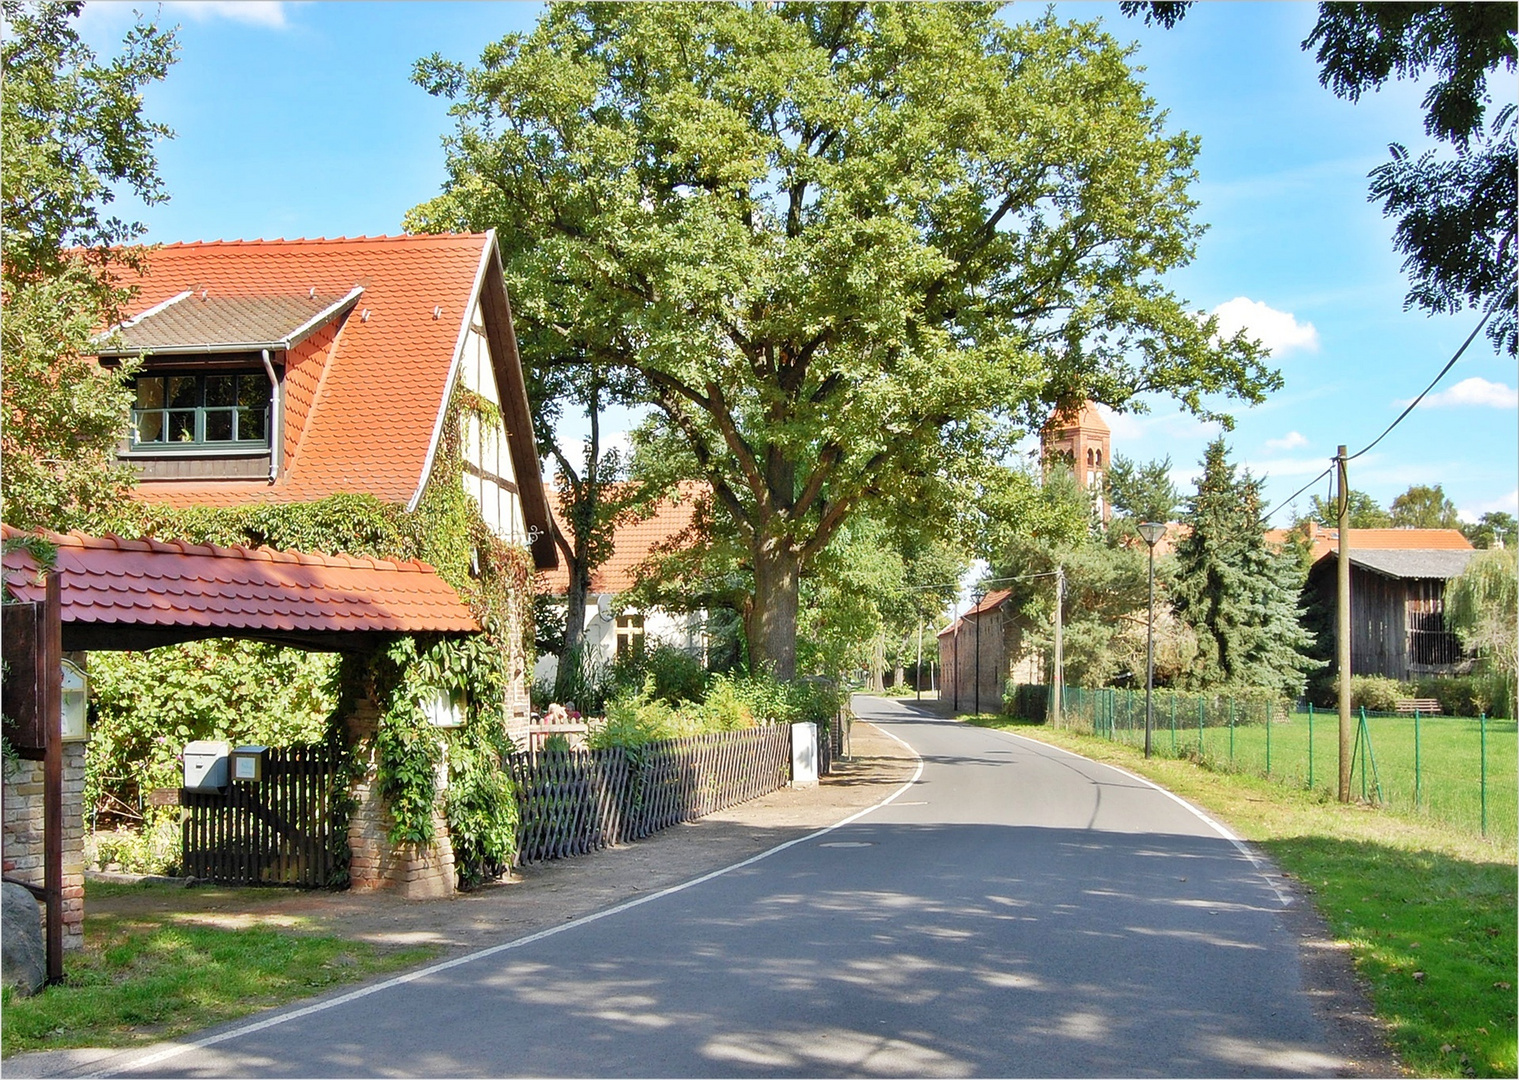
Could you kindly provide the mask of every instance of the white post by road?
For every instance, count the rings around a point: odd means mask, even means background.
[[[792,763],[791,776],[791,787],[812,787],[818,785],[818,728],[815,722],[791,724],[791,759]]]

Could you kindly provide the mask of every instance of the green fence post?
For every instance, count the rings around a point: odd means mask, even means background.
[[[1232,767],[1235,759],[1235,703],[1232,697],[1229,701],[1229,760]]]
[[[1367,799],[1366,753],[1365,740],[1370,734],[1365,721],[1365,709],[1363,705],[1359,711],[1359,725],[1357,731],[1357,747],[1360,759],[1363,801]]]
[[[1486,772],[1486,717],[1484,709],[1479,718],[1481,741],[1480,746],[1481,772],[1481,835],[1485,838],[1487,834],[1487,795]]]
[[[1271,771],[1272,709],[1272,701],[1268,699],[1266,705],[1266,713],[1265,717],[1266,729],[1266,777],[1270,779]]]
[[[1311,701],[1308,705],[1308,790],[1312,790],[1314,786],[1314,707]]]
[[[1198,705],[1198,753],[1200,760],[1204,755],[1204,734],[1203,734],[1205,715],[1205,700],[1204,696],[1200,694],[1197,699]]]
[[[1414,713],[1415,789],[1415,806],[1416,810],[1421,808],[1422,798],[1421,749],[1421,719],[1419,710],[1415,708]]]
[[[1171,749],[1174,756],[1177,750],[1177,738],[1176,709],[1177,695],[1173,687],[1170,700],[1170,723]]]

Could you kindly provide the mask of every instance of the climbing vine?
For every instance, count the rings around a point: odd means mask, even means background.
[[[460,431],[464,410],[488,420],[500,417],[495,405],[463,389],[452,400],[431,476],[415,513],[367,495],[339,494],[308,503],[179,508],[134,502],[121,506],[106,527],[119,534],[231,546],[264,546],[315,553],[426,561],[450,583],[476,616],[485,633],[461,639],[430,635],[402,638],[364,661],[349,656],[333,674],[338,704],[327,719],[329,738],[337,739],[359,693],[374,698],[380,713],[372,747],[349,747],[342,763],[337,885],[347,879],[346,821],[353,808],[346,795],[372,748],[376,765],[375,785],[392,818],[391,842],[424,845],[434,839],[434,813],[441,795],[461,882],[466,887],[495,876],[511,862],[515,841],[518,808],[503,758],[511,749],[506,733],[511,685],[523,686],[533,652],[532,579],[535,567],[527,549],[495,536],[464,489]],[[441,691],[463,706],[465,721],[459,728],[434,728],[423,712],[423,704]],[[175,665],[202,667],[182,649],[161,649],[149,654],[171,682]],[[270,647],[230,641],[224,645],[240,652]],[[440,770],[447,788],[439,792]]]

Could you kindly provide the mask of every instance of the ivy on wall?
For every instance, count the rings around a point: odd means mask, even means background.
[[[499,409],[476,394],[460,390],[453,397],[430,479],[415,513],[366,495],[340,494],[308,503],[179,508],[134,502],[121,506],[107,528],[119,534],[231,546],[266,546],[286,550],[429,562],[458,592],[484,628],[484,634],[462,639],[425,635],[398,639],[376,656],[327,659],[321,682],[330,697],[322,722],[334,738],[357,693],[371,695],[381,711],[374,744],[377,787],[391,814],[393,843],[427,844],[432,840],[440,764],[447,763],[444,805],[461,882],[466,887],[495,876],[510,863],[515,843],[517,804],[502,758],[508,751],[509,686],[524,685],[533,650],[532,564],[531,553],[494,535],[463,488],[461,416],[467,410],[487,422],[499,420]],[[98,654],[102,668],[129,667],[139,687],[156,681],[167,688],[193,681],[200,701],[238,702],[248,666],[262,667],[266,685],[279,685],[303,651],[229,640],[135,654]],[[143,751],[142,733],[177,741],[183,724],[169,722],[162,697],[145,696],[136,710],[123,693],[97,728],[105,775]],[[454,729],[432,727],[421,706],[440,690],[464,704],[465,723]],[[357,760],[369,760],[369,747],[350,747],[342,775],[351,783]],[[219,685],[223,664],[206,665],[204,650],[210,644],[226,659],[226,680]],[[300,716],[307,728],[317,719],[314,708]],[[346,838],[339,860],[346,881]],[[345,800],[341,836],[351,807]]]

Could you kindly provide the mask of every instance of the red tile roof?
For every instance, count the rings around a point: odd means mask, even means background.
[[[476,632],[480,625],[449,585],[427,564],[204,545],[44,532],[36,535],[58,548],[55,567],[60,576],[64,624],[92,624],[95,630],[145,628],[166,631],[179,640],[214,636],[307,639],[316,636],[416,632]],[[10,546],[3,556],[4,582],[19,600],[37,602],[43,597],[37,562],[25,548]],[[5,541],[27,535],[9,526],[0,526]]]
[[[591,574],[591,592],[617,594],[632,588],[636,582],[638,570],[654,555],[670,550],[690,527],[695,516],[697,502],[706,489],[700,484],[685,484],[678,499],[661,500],[647,519],[623,523],[615,529],[612,556]],[[569,591],[568,567],[562,562],[558,567],[539,574],[537,589],[543,595],[563,596]],[[554,509],[556,526],[566,533],[562,505],[555,504]]]
[[[144,480],[137,489],[141,498],[173,505],[227,505],[255,501],[292,502],[313,500],[338,492],[369,493],[389,502],[408,503],[424,484],[429,452],[440,421],[448,379],[491,245],[489,233],[340,239],[225,241],[170,244],[151,251],[145,276],[128,281],[138,289],[126,316],[136,316],[186,291],[218,299],[303,296],[313,289],[325,300],[364,288],[355,306],[338,317],[335,337],[309,339],[288,358],[302,372],[287,371],[293,407],[287,417],[283,467],[276,484],[189,484]]]
[[[978,619],[983,614],[994,611],[1004,603],[1011,595],[1011,590],[1001,589],[987,593],[979,603],[972,606],[960,617],[938,632],[936,636],[941,637],[953,633],[969,619]]]
[[[1474,545],[1457,529],[1426,529],[1404,528],[1362,529],[1351,528],[1349,537],[1350,549],[1395,550],[1444,550],[1449,551],[1472,550]],[[1316,562],[1326,554],[1338,550],[1338,529],[1328,528],[1310,521],[1309,538],[1312,543],[1311,561]],[[1265,533],[1267,541],[1278,546],[1285,544],[1292,530],[1274,529]]]

